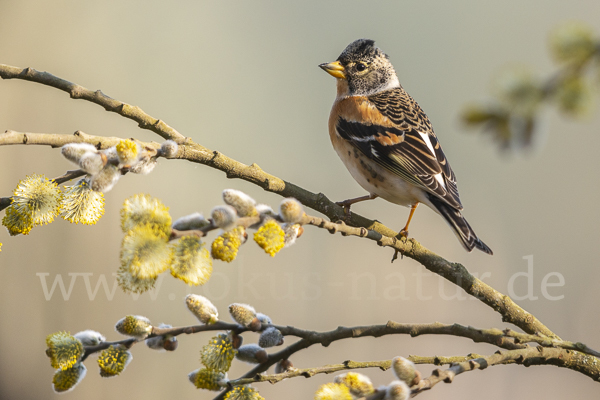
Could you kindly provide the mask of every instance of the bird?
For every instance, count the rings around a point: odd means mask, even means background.
[[[442,216],[452,229],[464,248],[470,252],[475,248],[492,255],[492,250],[479,239],[461,212],[462,208],[455,175],[444,153],[430,121],[419,105],[402,87],[387,54],[375,46],[375,40],[359,39],[348,45],[334,62],[319,64],[321,68],[337,80],[337,94],[329,117],[329,132],[331,141],[335,150],[352,176],[369,194],[337,203],[345,208],[348,216],[351,204],[380,197],[392,203],[411,208],[405,227],[399,232],[402,237],[407,238],[409,225],[418,205],[423,203]]]

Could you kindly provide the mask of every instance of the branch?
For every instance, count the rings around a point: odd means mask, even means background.
[[[229,381],[228,385],[232,387],[237,386],[260,382],[267,382],[274,384],[285,379],[301,376],[308,378],[318,374],[329,374],[344,370],[360,369],[367,368],[378,368],[384,371],[388,370],[391,366],[391,360],[364,362],[359,362],[348,360],[340,364],[326,365],[321,367],[317,367],[302,369],[293,368],[283,373],[267,375],[257,374],[253,377],[249,378],[242,378]]]
[[[0,77],[7,79],[17,78],[31,81],[54,87],[70,93],[72,98],[81,98],[103,106],[107,110],[137,121],[142,128],[152,130],[164,138],[176,140],[181,146],[176,158],[200,163],[225,172],[227,177],[242,179],[255,184],[270,192],[276,193],[284,197],[294,197],[307,206],[327,216],[332,220],[342,220],[346,217],[343,208],[332,202],[322,193],[316,194],[265,172],[256,163],[249,166],[232,159],[217,151],[213,151],[184,137],[165,123],[146,114],[138,107],[132,106],[106,96],[99,91],[94,92],[45,72],[39,72],[29,68],[21,68],[0,64]],[[348,223],[359,228],[344,227],[336,230],[340,232],[376,240],[379,245],[390,247],[415,260],[430,270],[462,288],[469,294],[475,297],[501,314],[503,321],[511,323],[531,334],[540,334],[558,339],[561,339],[532,315],[516,304],[507,296],[497,291],[472,275],[460,264],[451,262],[425,248],[414,239],[400,240],[396,238],[398,233],[378,222],[351,212]],[[363,228],[369,230],[365,234]]]
[[[501,314],[503,321],[511,323],[532,334],[538,333],[549,337],[560,338],[529,313],[515,303],[507,296],[497,291],[472,275],[460,264],[450,262],[425,248],[414,239],[404,240],[396,238],[397,233],[377,221],[367,219],[355,213],[351,213],[349,223],[358,227],[348,226],[344,222],[334,223],[318,217],[306,216],[301,223],[324,228],[333,233],[362,237],[375,241],[381,246],[390,247],[415,260],[430,270],[462,288],[469,294],[477,298]],[[213,152],[189,140],[180,146],[178,158],[202,163],[226,172],[229,178],[238,178],[257,184],[266,190],[279,194],[284,197],[294,197],[307,206],[326,215],[333,220],[343,220],[345,216],[343,208],[332,202],[323,194],[315,194],[267,173],[254,164],[248,166],[227,157],[218,152]],[[121,139],[89,135],[79,131],[72,135],[62,135],[23,133],[7,131],[0,135],[0,145],[9,144],[30,144],[49,145],[55,147],[74,142],[84,142],[93,144],[100,148],[108,148],[118,143]],[[156,147],[159,143],[144,143]]]
[[[343,234],[361,237],[376,241],[378,245],[394,248],[406,256],[415,260],[431,271],[439,275],[460,287],[467,293],[478,299],[502,315],[502,321],[514,324],[530,334],[540,334],[560,340],[558,336],[545,326],[534,316],[519,306],[511,299],[472,275],[468,271],[462,264],[449,262],[449,261],[427,249],[414,239],[398,239],[392,230],[392,236],[383,234],[379,231],[389,232],[389,228],[382,225],[378,231],[375,226],[366,227],[362,226],[357,228],[349,226],[344,223],[333,223],[320,218],[306,216],[303,223],[326,228],[332,233],[339,232]],[[303,203],[303,199],[297,198]]]
[[[179,143],[186,139],[184,136],[162,121],[154,118],[147,114],[139,107],[130,105],[114,99],[104,94],[99,90],[93,91],[55,76],[47,72],[40,72],[30,68],[20,68],[8,65],[0,64],[0,77],[3,79],[21,79],[30,81],[53,87],[66,92],[74,99],[82,99],[92,102],[101,106],[107,111],[116,113],[137,122],[140,128],[150,130],[156,133],[165,139],[170,139]]]
[[[476,354],[470,354],[466,356],[440,357],[429,357],[411,356],[407,358],[416,364],[432,364],[437,365],[450,364],[451,366],[445,370],[435,369],[430,376],[421,380],[418,384],[411,387],[412,397],[432,388],[439,382],[451,383],[458,374],[497,365],[520,364],[525,366],[542,365],[554,365],[559,367],[573,369],[583,373],[596,381],[600,381],[600,364],[597,360],[576,351],[561,349],[538,347],[527,347],[527,348],[504,351],[498,351],[492,355],[484,356]],[[329,374],[344,370],[368,368],[379,368],[385,371],[391,367],[391,360],[363,362],[357,362],[349,360],[343,363],[303,369],[291,369],[283,373],[267,375],[258,373],[251,376],[229,381],[229,387],[261,382],[267,382],[274,384],[285,379],[301,376],[308,378],[318,374]],[[224,391],[214,399],[221,399],[226,391]]]
[[[82,131],[77,131],[72,134],[61,134],[39,133],[19,132],[11,130],[7,130],[0,134],[0,145],[45,145],[54,148],[58,148],[70,143],[87,143],[95,146],[99,149],[106,149],[117,145],[124,139],[117,137],[107,137],[90,135]],[[160,144],[156,142],[143,142],[137,141],[143,146],[156,149],[160,148]]]
[[[553,365],[558,367],[571,369],[583,373],[596,381],[600,381],[600,364],[597,359],[579,352],[564,349],[552,348],[546,348],[540,347],[530,347],[523,349],[504,351],[499,351],[494,354],[489,356],[476,358],[454,364],[449,368],[445,370],[435,369],[431,376],[422,380],[418,385],[411,387],[413,396],[430,389],[438,383],[441,382],[451,383],[456,375],[466,372],[478,369],[484,369],[490,366],[508,364],[520,364],[527,367],[537,365]]]
[[[325,347],[329,346],[332,342],[349,338],[370,337],[377,337],[394,334],[407,334],[413,337],[429,334],[438,335],[449,335],[468,338],[476,342],[485,342],[506,349],[516,349],[527,348],[526,344],[516,343],[504,336],[503,331],[496,329],[479,329],[458,324],[448,325],[437,322],[429,324],[403,324],[391,321],[384,325],[379,325],[348,327],[339,327],[333,331],[319,332],[304,330],[290,326],[269,325],[263,326],[263,330],[270,326],[277,328],[284,336],[294,336],[305,340],[308,347],[314,344],[321,344]],[[248,331],[250,329],[235,323],[228,323],[219,321],[214,324],[206,325],[197,325],[168,328],[153,327],[152,331],[146,338],[166,335],[175,336],[210,331],[232,331],[238,334]],[[126,339],[118,342],[105,342],[95,346],[85,348],[84,359],[94,352],[101,351],[107,348],[111,345],[118,344],[134,340],[129,346],[130,347],[138,341],[131,339]],[[289,347],[278,353],[269,356],[268,362],[260,365],[266,369],[277,362],[288,357],[278,358],[277,354],[281,355],[289,353]],[[298,342],[288,347],[296,346]]]

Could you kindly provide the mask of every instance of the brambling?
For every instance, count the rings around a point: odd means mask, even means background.
[[[390,202],[411,208],[407,223],[400,233],[403,237],[407,237],[409,224],[419,203],[423,203],[441,215],[451,227],[467,252],[477,248],[486,253],[492,254],[492,250],[478,238],[460,211],[463,207],[460,200],[455,176],[436,136],[428,118],[416,101],[402,88],[388,56],[375,46],[373,40],[359,39],[348,45],[335,62],[320,64],[321,68],[337,79],[337,95],[332,108],[329,121],[329,134],[334,148],[353,177],[370,194],[338,203],[349,211],[351,205],[357,202],[380,197]]]

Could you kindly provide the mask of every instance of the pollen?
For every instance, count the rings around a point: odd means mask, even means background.
[[[102,351],[97,361],[100,368],[100,375],[103,377],[111,377],[119,375],[125,368],[133,358],[130,352],[120,345],[116,346],[111,345],[108,349]]]
[[[342,384],[338,383],[328,383],[319,387],[314,397],[315,400],[352,400],[353,398],[348,387]]]
[[[121,252],[121,265],[128,268],[133,276],[142,279],[151,279],[155,278],[169,267],[172,256],[172,249],[168,243],[168,236],[155,225],[149,224],[145,224],[139,226],[128,232],[122,241]]]
[[[48,335],[46,339],[47,348],[46,353],[50,358],[52,367],[63,370],[70,368],[78,362],[83,354],[83,346],[81,342],[67,332],[61,331]]]
[[[171,271],[171,275],[183,281],[189,285],[203,285],[209,280],[213,270],[212,261],[210,254],[198,237],[192,236],[184,236],[176,242],[173,248],[173,259],[170,267]]]
[[[224,233],[214,240],[211,246],[211,254],[214,259],[216,259],[227,262],[231,262],[236,258],[239,248],[242,243],[242,239],[245,232],[243,227],[238,227],[230,231]]]
[[[20,181],[14,192],[11,205],[7,208],[5,217],[2,222],[7,228],[11,235],[28,234],[33,227],[39,225],[44,225],[53,222],[54,218],[59,214],[60,208],[60,203],[62,196],[57,184],[41,175],[31,175]]]
[[[168,236],[171,232],[171,226],[172,220],[167,207],[158,199],[146,194],[138,194],[129,198],[125,201],[121,210],[121,229],[126,233],[131,230],[136,226],[142,224],[154,224]]]
[[[228,334],[222,333],[210,339],[209,343],[202,348],[201,353],[201,361],[208,369],[220,372],[224,372],[228,371],[235,356],[237,350],[233,349],[233,345],[231,339]]]
[[[80,180],[75,184],[71,186],[65,186],[61,206],[62,217],[66,220],[72,223],[80,223],[88,225],[94,225],[101,218],[104,213],[104,198],[103,193],[92,190],[86,178]]]
[[[247,385],[243,386],[237,386],[235,387],[225,395],[225,400],[264,400],[264,397],[260,396],[259,392],[253,388]]]
[[[218,391],[222,389],[222,386],[218,383],[227,378],[227,374],[204,368],[203,369],[199,369],[192,372],[188,375],[189,380],[193,383],[196,388],[214,391]]]
[[[258,229],[258,230],[254,235],[254,240],[266,253],[271,255],[272,257],[284,247],[285,243],[285,233],[278,223],[273,220],[270,220]]]
[[[116,147],[117,155],[120,163],[127,165],[132,163],[137,160],[139,153],[140,153],[138,144],[131,140],[127,139],[128,140],[121,140],[119,144]]]

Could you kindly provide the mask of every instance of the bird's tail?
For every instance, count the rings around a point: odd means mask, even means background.
[[[444,202],[440,199],[433,195],[428,194],[429,199],[453,230],[465,249],[470,252],[474,247],[488,254],[492,255],[493,253],[491,249],[482,241],[477,236],[466,220],[462,215],[460,211],[455,209]]]

